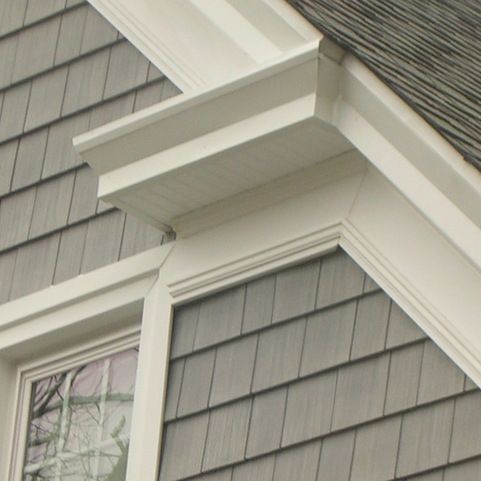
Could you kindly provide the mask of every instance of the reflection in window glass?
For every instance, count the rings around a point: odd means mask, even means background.
[[[133,349],[41,380],[33,385],[30,413],[29,431],[24,469],[24,481],[123,481],[125,477],[137,359],[137,349]]]

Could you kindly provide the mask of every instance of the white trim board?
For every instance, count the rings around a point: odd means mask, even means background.
[[[25,358],[31,357],[46,348],[51,350],[53,341],[64,343],[62,332],[74,339],[76,335],[89,333],[91,331],[105,332],[122,319],[128,324],[141,315],[143,301],[158,275],[158,270],[169,254],[171,246],[165,245],[106,267],[78,277],[0,306],[0,356],[18,362]]]
[[[310,41],[322,38],[321,34],[307,22],[290,6],[279,0],[88,0],[98,11],[184,92],[215,84],[220,84],[237,77],[246,71],[283,54]]]

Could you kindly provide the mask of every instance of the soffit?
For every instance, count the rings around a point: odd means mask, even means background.
[[[182,96],[138,113],[77,138],[76,147],[100,176],[99,191],[100,197],[162,229],[169,230],[176,226],[179,220],[197,211],[260,187],[280,178],[335,157],[352,149],[351,144],[332,125],[333,101],[337,95],[339,64],[319,53],[317,42],[283,59],[222,87]]]

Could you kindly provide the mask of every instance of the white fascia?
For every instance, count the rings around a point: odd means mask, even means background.
[[[184,92],[227,82],[243,74],[246,70],[254,68],[312,40],[318,39],[323,36],[282,0],[88,0],[96,9]]]

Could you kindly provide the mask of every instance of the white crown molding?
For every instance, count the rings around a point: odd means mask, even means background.
[[[346,138],[368,158],[371,163],[434,225],[441,231],[448,241],[456,245],[461,253],[469,259],[477,269],[481,269],[481,202],[481,174],[470,165],[429,125],[400,99],[365,66],[349,54],[343,61],[340,94],[337,103],[335,125]]]
[[[315,29],[290,6],[278,0],[176,0],[88,0],[92,5],[136,47],[184,92],[226,82],[241,75],[246,71],[282,55],[292,49],[323,36]]]

